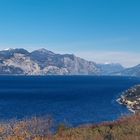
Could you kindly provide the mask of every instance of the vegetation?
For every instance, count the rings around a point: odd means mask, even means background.
[[[52,119],[50,118],[44,119],[46,118],[33,118],[29,120],[19,121],[12,121],[12,123],[5,124],[1,124],[0,127],[0,140],[140,140],[140,114],[135,114],[135,115],[124,117],[116,121],[112,122],[108,122],[96,125],[81,126],[76,128],[71,128],[67,127],[64,125],[60,125],[57,129],[56,134],[50,132],[53,132],[52,129],[54,127]]]

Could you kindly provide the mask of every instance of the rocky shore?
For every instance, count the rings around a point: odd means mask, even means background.
[[[129,89],[123,92],[121,96],[117,101],[121,104],[125,105],[128,109],[134,113],[139,112],[140,110],[140,85],[134,85],[136,86],[132,87]]]

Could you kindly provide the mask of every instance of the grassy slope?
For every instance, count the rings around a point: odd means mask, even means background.
[[[122,118],[117,121],[113,122],[108,122],[97,125],[93,125],[80,127],[74,128],[67,128],[63,125],[61,125],[58,129],[57,133],[53,136],[50,132],[50,129],[52,125],[52,121],[51,119],[33,118],[30,120],[21,121],[8,124],[1,124],[0,129],[0,140],[50,140],[140,140],[140,114],[138,114],[131,116]]]

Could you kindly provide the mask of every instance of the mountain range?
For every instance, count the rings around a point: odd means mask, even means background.
[[[125,69],[124,67],[119,64],[114,64],[116,63],[110,64],[98,64],[94,62],[83,59],[72,54],[58,54],[45,49],[40,49],[30,52],[22,48],[17,48],[15,49],[8,49],[0,51],[0,75],[110,75],[131,76],[140,76],[140,65],[139,65],[135,67]]]

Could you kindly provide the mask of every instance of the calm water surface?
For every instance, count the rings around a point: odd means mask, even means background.
[[[84,76],[48,76],[44,77],[38,76],[29,77],[25,76],[0,76],[0,120],[7,120],[15,118],[20,119],[35,116],[45,116],[50,115],[58,122],[66,122],[74,126],[81,124],[99,122],[105,121],[114,120],[124,114],[131,113],[123,106],[119,105],[116,101],[117,97],[121,94],[121,92],[134,85],[140,83],[140,78],[120,77],[106,77]]]

